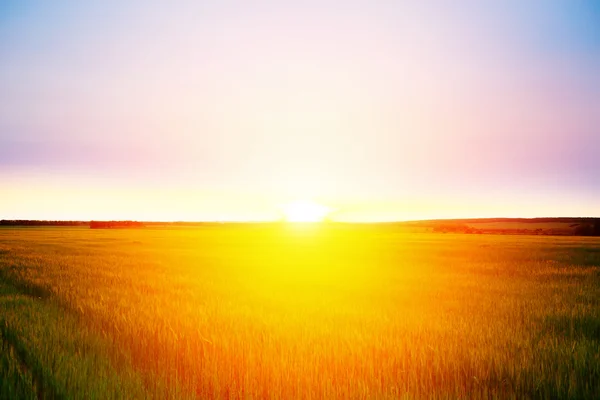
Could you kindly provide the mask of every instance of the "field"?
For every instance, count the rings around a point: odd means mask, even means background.
[[[310,226],[277,224],[92,230],[78,227],[0,228],[0,398],[320,398],[383,399],[410,398],[600,398],[600,238],[409,233],[393,226],[327,224]]]

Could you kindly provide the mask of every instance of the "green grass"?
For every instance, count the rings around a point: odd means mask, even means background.
[[[0,315],[3,343],[0,397],[31,398],[40,393],[69,398],[461,398],[600,398],[600,239],[594,238],[407,233],[386,228],[336,225],[316,227],[224,226],[193,228],[158,228],[138,230],[92,230],[81,228],[0,228]]]
[[[143,398],[145,392],[141,379],[125,359],[115,364],[107,355],[112,344],[79,322],[77,317],[53,304],[35,296],[19,293],[15,288],[2,283],[0,289],[0,334],[3,349],[2,362],[2,398],[73,398],[103,399],[122,398],[127,392],[127,397]]]
[[[0,398],[13,399],[13,398],[26,399],[32,399],[37,398],[35,379],[28,367],[26,367],[20,359],[15,349],[5,336],[6,327],[4,319],[0,323],[0,342],[2,346],[2,351],[0,355]],[[0,283],[0,298],[3,306],[9,296],[13,298],[19,293],[11,287]]]

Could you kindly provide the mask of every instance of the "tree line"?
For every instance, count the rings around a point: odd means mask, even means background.
[[[124,221],[72,221],[50,220],[4,220],[0,220],[0,226],[88,226],[92,229],[121,228],[139,228],[144,226],[142,222],[126,220]]]
[[[0,225],[9,226],[87,226],[89,223],[89,221],[71,221],[49,220],[0,220]]]
[[[90,221],[89,225],[91,229],[100,229],[121,228],[139,228],[144,227],[143,223],[136,221]]]

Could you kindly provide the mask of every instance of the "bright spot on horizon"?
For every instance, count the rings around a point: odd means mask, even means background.
[[[285,216],[285,220],[288,222],[322,222],[330,212],[330,208],[321,204],[315,202],[311,200],[297,200],[286,204],[283,208],[283,212]]]

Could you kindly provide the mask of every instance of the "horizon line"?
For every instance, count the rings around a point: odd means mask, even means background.
[[[25,219],[21,218],[15,219],[11,219],[1,218],[0,222],[9,221],[20,222],[24,221],[41,222],[79,222],[83,223],[98,222],[126,222],[153,223],[158,224],[162,223],[167,224],[237,224],[281,223],[302,224],[326,224],[330,223],[351,224],[378,224],[395,223],[418,222],[449,221],[463,221],[520,220],[581,220],[600,219],[600,216],[545,216],[543,217],[451,217],[420,219],[376,220],[344,220],[326,219],[322,221],[308,222],[297,222],[287,221],[283,218],[270,220],[153,220],[131,219]]]

